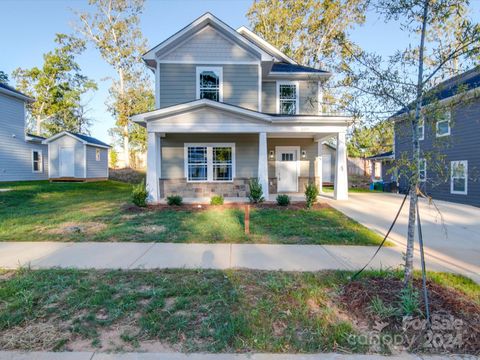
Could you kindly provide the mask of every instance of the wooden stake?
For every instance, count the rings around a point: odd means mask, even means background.
[[[250,219],[250,206],[248,203],[245,208],[245,217],[244,221],[245,229],[245,234],[248,235],[250,234],[250,225],[249,227]]]

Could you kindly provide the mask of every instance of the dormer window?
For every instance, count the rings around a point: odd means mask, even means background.
[[[196,85],[197,99],[206,99],[223,102],[223,71],[222,67],[197,67]]]
[[[298,86],[298,82],[277,82],[277,113],[282,114],[289,115],[293,115],[298,114],[299,96]]]

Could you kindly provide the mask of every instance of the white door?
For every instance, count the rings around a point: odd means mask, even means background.
[[[60,177],[74,177],[74,148],[72,147],[61,147],[59,150],[59,173]]]
[[[298,178],[297,149],[285,149],[277,148],[277,160],[276,164],[277,172],[277,192],[298,192]]]
[[[322,181],[325,182],[332,182],[331,160],[331,155],[329,154],[325,155],[322,155]]]

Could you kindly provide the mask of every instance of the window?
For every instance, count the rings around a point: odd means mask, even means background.
[[[294,161],[294,154],[292,153],[282,153],[281,156],[281,161]]]
[[[376,179],[381,179],[382,177],[382,163],[380,161],[376,161],[375,163],[374,174]]]
[[[196,83],[197,99],[209,99],[215,101],[223,102],[223,69],[220,67],[197,67],[197,78]]]
[[[100,149],[96,149],[96,161],[100,161],[101,159],[101,153]]]
[[[419,120],[418,127],[418,134],[419,140],[424,140],[424,121],[423,117]]]
[[[467,194],[468,190],[468,161],[451,161],[451,194]]]
[[[422,158],[419,161],[419,181],[421,182],[425,182],[426,180],[426,159]]]
[[[43,164],[42,155],[42,151],[38,150],[33,150],[32,153],[32,171],[35,173],[41,173],[43,170]]]
[[[233,181],[235,170],[235,148],[234,144],[185,144],[185,160],[186,158],[185,169],[186,177],[189,182],[226,182]]]
[[[298,83],[294,82],[277,82],[277,109],[279,114],[293,115],[298,113],[298,104],[299,98],[298,87]]]
[[[441,137],[450,135],[450,126],[451,112],[447,111],[437,120],[436,127],[436,137]]]

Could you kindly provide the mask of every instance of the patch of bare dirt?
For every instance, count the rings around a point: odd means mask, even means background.
[[[145,234],[160,233],[164,232],[166,231],[166,227],[162,225],[144,225],[137,228]]]
[[[47,230],[48,234],[56,235],[79,234],[93,235],[106,229],[107,225],[103,223],[99,222],[81,222],[83,223],[75,222],[64,222],[66,223],[59,224],[57,228]]]
[[[454,352],[474,354],[480,354],[480,306],[461,292],[454,289],[445,287],[431,281],[427,283],[432,324],[428,325],[424,319],[425,309],[423,299],[420,294],[420,308],[421,314],[410,318],[404,318],[400,314],[382,318],[372,309],[372,300],[377,297],[387,306],[400,306],[400,294],[403,287],[402,280],[395,278],[367,278],[353,281],[345,285],[339,297],[340,305],[350,315],[351,319],[360,328],[378,332],[385,331],[402,335],[405,340],[404,347],[411,351],[434,352]],[[422,295],[422,284],[418,278],[414,283],[414,288]],[[439,326],[440,322],[446,326]]]

